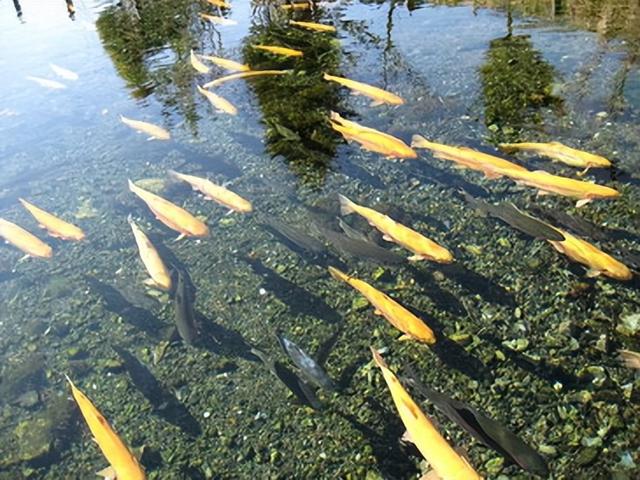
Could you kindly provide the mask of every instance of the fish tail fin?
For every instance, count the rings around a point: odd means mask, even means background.
[[[176,180],[182,180],[181,176],[182,175],[178,172],[174,170],[170,169],[167,172],[168,176],[173,179]]]
[[[333,80],[335,77],[326,73],[327,72],[323,72],[323,79],[329,81]]]
[[[413,148],[431,148],[433,144],[433,143],[429,141],[424,137],[420,135],[416,134],[412,135],[411,145],[409,145]]]
[[[349,278],[347,274],[336,268],[329,265],[328,270],[329,272],[334,279],[339,280],[346,282],[347,282]]]
[[[505,143],[501,143],[498,145],[500,149],[508,153],[514,152],[518,150],[518,148],[515,144]]]
[[[129,213],[127,217],[127,222],[133,227],[135,224],[133,217],[131,213]]]
[[[372,346],[370,346],[370,348],[374,361],[378,367],[386,369],[388,369],[388,366],[382,357],[376,349]]]
[[[345,196],[341,194],[338,194],[338,196],[340,204],[340,209],[341,215],[348,215],[355,212],[355,204]]]
[[[133,183],[131,179],[128,179],[128,186],[130,191],[136,194],[139,187],[138,187]]]

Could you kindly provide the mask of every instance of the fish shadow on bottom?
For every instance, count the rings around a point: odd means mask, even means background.
[[[440,265],[438,268],[444,275],[470,292],[476,293],[489,302],[503,305],[509,307],[515,307],[516,303],[513,295],[504,288],[492,280],[477,273],[465,267],[459,263],[454,263],[447,265]]]
[[[181,429],[184,433],[193,437],[199,436],[202,432],[200,425],[185,406],[174,397],[155,377],[149,369],[132,354],[123,348],[118,346],[112,345],[113,349],[122,360],[132,382],[153,407],[153,412],[165,420]]]
[[[260,360],[251,352],[251,346],[239,332],[220,325],[197,310],[195,315],[201,334],[196,345],[212,352],[218,355],[233,358],[242,358],[248,361],[257,362]]]
[[[438,310],[446,311],[455,316],[465,315],[466,311],[464,307],[457,297],[449,292],[441,288],[427,272],[423,271],[415,266],[410,265],[405,269],[412,274],[421,287],[426,288],[428,298],[433,302]]]

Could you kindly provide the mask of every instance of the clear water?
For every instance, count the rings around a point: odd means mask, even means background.
[[[369,345],[384,350],[388,365],[400,373],[409,364],[423,383],[481,411],[508,427],[546,458],[551,478],[639,478],[639,375],[618,360],[617,349],[638,350],[639,283],[587,278],[585,269],[557,253],[545,242],[527,237],[495,219],[478,217],[457,191],[462,188],[491,202],[511,201],[526,210],[541,206],[590,220],[605,234],[592,242],[632,265],[640,253],[639,189],[640,118],[639,17],[637,2],[568,1],[376,3],[340,2],[322,4],[312,12],[285,13],[274,4],[234,1],[226,16],[239,24],[215,27],[199,19],[198,12],[217,13],[207,2],[175,1],[76,2],[72,19],[65,1],[23,0],[20,19],[11,1],[0,2],[0,215],[45,239],[55,249],[52,260],[27,259],[11,245],[0,245],[0,478],[88,478],[106,465],[72,399],[64,373],[86,393],[132,449],[144,447],[141,459],[149,478],[281,478],[410,479],[429,470],[415,448],[399,441],[404,431],[381,375],[371,361]],[[619,188],[623,197],[575,209],[570,199],[537,195],[504,180],[492,181],[421,152],[419,161],[394,162],[343,141],[327,124],[330,110],[409,141],[414,132],[444,143],[493,150],[498,142],[516,140],[559,141],[612,158],[616,168],[589,172],[585,178]],[[321,239],[315,225],[336,230],[337,192],[381,210],[451,249],[456,263],[386,266],[336,249],[322,259],[267,227],[277,219]],[[129,213],[147,231],[169,265],[190,271],[201,338],[191,347],[175,336],[172,297],[149,288],[127,221]],[[437,333],[436,347],[397,341],[398,334],[348,287],[328,276],[326,264],[337,264],[416,310]],[[320,410],[302,404],[250,350],[254,346],[294,373],[296,368],[277,343],[278,330],[322,362],[340,393],[318,391]],[[293,75],[227,83],[215,90],[239,108],[237,117],[214,111],[195,87],[224,74],[217,68],[202,76],[189,65],[189,49],[248,63],[254,68],[294,69]],[[533,478],[472,438],[410,387],[426,414],[485,478]],[[127,178],[140,181],[207,221],[210,238],[178,241],[127,188]],[[253,201],[254,214],[233,214],[167,178],[168,169],[208,177]],[[47,237],[17,200],[22,197],[84,228],[89,240],[76,244]],[[407,103],[399,107],[370,107],[369,100],[321,81],[324,70],[400,93]],[[150,140],[119,122],[119,115],[159,124],[171,132],[171,141]],[[281,59],[252,50],[254,43],[280,44],[306,51],[302,60]],[[338,35],[313,33],[287,27],[287,18],[335,24]],[[525,165],[575,177],[577,170],[536,157],[516,156]],[[350,224],[386,248],[407,257],[407,252],[376,237],[364,221],[348,218]],[[78,73],[76,82],[56,76],[50,62]],[[25,77],[61,81],[67,88],[51,90]]]

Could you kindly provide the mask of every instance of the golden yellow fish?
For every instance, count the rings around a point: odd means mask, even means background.
[[[285,10],[307,10],[311,9],[311,4],[307,2],[298,2],[300,3],[295,3],[279,5],[281,6],[279,7]]]
[[[159,196],[145,190],[137,186],[130,180],[128,179],[129,189],[146,203],[155,216],[159,220],[168,227],[180,233],[180,238],[185,236],[202,237],[208,236],[209,232],[208,228],[204,223],[182,208],[170,202]]]
[[[368,222],[382,233],[385,240],[393,242],[409,250],[415,254],[409,258],[410,261],[429,260],[446,264],[453,262],[454,258],[448,250],[417,232],[393,220],[393,219],[370,208],[359,205],[342,195],[339,195],[340,207],[342,215],[347,215],[355,212],[367,220]]]
[[[146,282],[163,290],[167,291],[171,290],[172,283],[171,276],[158,252],[146,234],[142,230],[133,220],[130,215],[128,220],[132,230],[138,249],[140,257],[146,269],[150,276],[150,281]]]
[[[208,2],[209,3],[215,6],[222,8],[227,8],[225,9],[231,8],[231,5],[223,0],[207,0]]]
[[[53,215],[20,198],[19,200],[21,203],[31,214],[38,222],[41,227],[47,230],[47,231],[51,236],[65,240],[81,241],[85,238],[85,234],[79,227],[64,221]]]
[[[364,149],[384,155],[388,158],[397,158],[401,159],[410,158],[417,158],[417,153],[401,140],[391,135],[385,133],[359,124],[345,119],[335,112],[331,112],[331,118],[330,123],[333,129],[339,132],[348,141],[354,141],[360,144]]]
[[[200,93],[207,98],[214,108],[220,111],[233,115],[237,115],[237,108],[227,100],[220,96],[197,85],[197,88]]]
[[[236,212],[244,213],[248,213],[252,211],[252,203],[222,186],[215,184],[207,179],[191,175],[183,174],[170,170],[169,174],[174,177],[190,184],[192,188],[198,190],[205,195],[206,198],[214,201]]]
[[[148,134],[152,138],[160,140],[166,140],[170,139],[170,133],[166,130],[156,125],[147,122],[130,119],[120,114],[120,119],[123,123],[132,128],[140,132]]]
[[[194,69],[199,72],[202,73],[209,73],[210,69],[210,68],[203,63],[196,55],[193,51],[192,49],[190,52],[190,62]]]
[[[95,441],[110,465],[112,471],[110,477],[119,480],[145,480],[146,476],[138,461],[118,435],[111,427],[105,418],[84,393],[77,388],[67,376],[66,378],[71,387],[72,394],[92,434]],[[108,475],[110,473],[102,471],[101,474]]]
[[[459,166],[483,172],[487,178],[495,179],[503,176],[498,170],[508,168],[527,172],[527,169],[514,163],[498,157],[465,147],[458,147],[432,142],[419,135],[413,135],[411,146],[414,148],[422,148],[431,150],[434,157],[455,162]]]
[[[283,75],[287,74],[291,72],[290,70],[252,70],[248,71],[245,71],[225,76],[212,81],[205,84],[203,88],[207,89],[213,87],[218,86],[224,83],[232,80],[256,77],[260,76],[275,75]]]
[[[640,353],[628,350],[622,350],[621,348],[618,352],[623,363],[626,367],[636,369],[640,369]]]
[[[214,24],[224,26],[228,26],[237,25],[238,22],[234,20],[219,16],[212,15],[204,13],[199,13],[200,17]]]
[[[263,45],[252,45],[252,48],[268,52],[273,54],[294,57],[303,57],[303,52],[299,50],[279,46]]]
[[[373,100],[370,106],[377,106],[382,104],[399,105],[404,104],[404,100],[399,96],[380,88],[356,81],[341,77],[334,76],[324,73],[323,78],[328,81],[332,81],[350,89],[355,93],[365,95]]]
[[[555,161],[559,161],[568,165],[587,169],[592,168],[606,168],[611,166],[611,162],[604,157],[569,147],[559,142],[551,142],[549,143],[503,143],[499,145],[501,149],[510,152],[520,150],[532,152],[548,157]]]
[[[33,257],[46,258],[52,257],[53,253],[52,248],[37,237],[19,226],[0,217],[0,237],[4,238],[6,242],[12,244],[26,254]]]
[[[619,197],[620,193],[613,188],[560,176],[553,175],[545,171],[525,171],[510,169],[497,169],[500,174],[510,178],[518,184],[525,185],[537,188],[540,194],[554,193],[560,195],[578,199],[576,203],[576,207],[580,207],[596,199],[607,199]]]
[[[436,343],[436,338],[434,333],[423,321],[397,302],[365,282],[348,275],[336,268],[332,267],[328,267],[329,272],[334,279],[342,281],[348,284],[362,294],[372,305],[375,309],[376,314],[384,316],[385,319],[404,334],[400,339],[413,339],[431,345]]]
[[[385,381],[388,387],[399,415],[412,441],[441,480],[481,480],[482,478],[467,461],[454,450],[437,430],[428,417],[423,413],[379,354],[374,348],[370,347],[374,361],[381,370]]]
[[[336,28],[334,26],[328,25],[312,22],[299,21],[289,20],[289,24],[300,27],[315,31],[322,32],[336,32]]]
[[[571,259],[588,267],[587,276],[592,277],[603,275],[619,280],[630,280],[633,275],[629,268],[620,262],[591,244],[560,229],[556,228],[564,237],[565,241],[560,241],[546,240],[558,251],[564,254]]]
[[[232,71],[249,71],[250,69],[249,65],[239,63],[234,61],[219,57],[206,55],[201,55],[201,58],[205,59],[212,62],[217,65],[227,70]]]

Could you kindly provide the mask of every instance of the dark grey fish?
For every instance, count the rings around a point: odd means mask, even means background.
[[[275,377],[283,383],[301,402],[308,405],[317,410],[321,409],[322,405],[315,394],[312,388],[307,384],[293,372],[280,364],[274,361],[265,353],[254,347],[250,351],[262,361]]]
[[[389,265],[395,265],[405,263],[405,258],[374,243],[368,240],[364,241],[348,237],[323,226],[315,224],[315,227],[321,235],[325,237],[330,244],[340,253],[346,256],[352,256],[365,259],[372,260]]]
[[[354,240],[364,241],[365,242],[369,242],[369,238],[365,234],[354,228],[344,221],[341,217],[337,217],[338,224],[340,228],[344,233],[348,237]]]
[[[557,241],[564,241],[564,236],[559,231],[542,221],[520,210],[513,203],[500,203],[495,205],[473,197],[466,192],[462,191],[465,199],[474,209],[478,210],[484,214],[497,218],[520,231],[535,238]]]
[[[301,230],[274,218],[270,218],[265,221],[265,225],[273,232],[289,241],[297,247],[303,250],[316,254],[323,254],[327,252],[324,244],[315,238],[307,234]]]
[[[582,237],[589,238],[603,242],[613,240],[605,232],[605,231],[596,225],[582,218],[568,214],[564,212],[535,206],[533,208],[536,213],[564,228]]]
[[[308,380],[320,387],[335,392],[336,388],[333,382],[321,366],[303,350],[293,342],[288,339],[279,332],[275,334],[280,344],[285,352]]]
[[[444,394],[431,389],[417,380],[415,374],[410,367],[406,369],[409,373],[408,378],[417,390],[434,404],[448,417],[464,429],[480,442],[499,453],[508,460],[519,466],[526,471],[547,478],[549,474],[547,463],[541,455],[508,429],[496,421],[482,414],[477,410],[462,402],[453,399]]]
[[[195,296],[192,285],[187,273],[180,270],[178,273],[178,279],[174,295],[174,307],[176,328],[183,341],[189,345],[193,345],[197,337],[197,330],[194,309]]]

